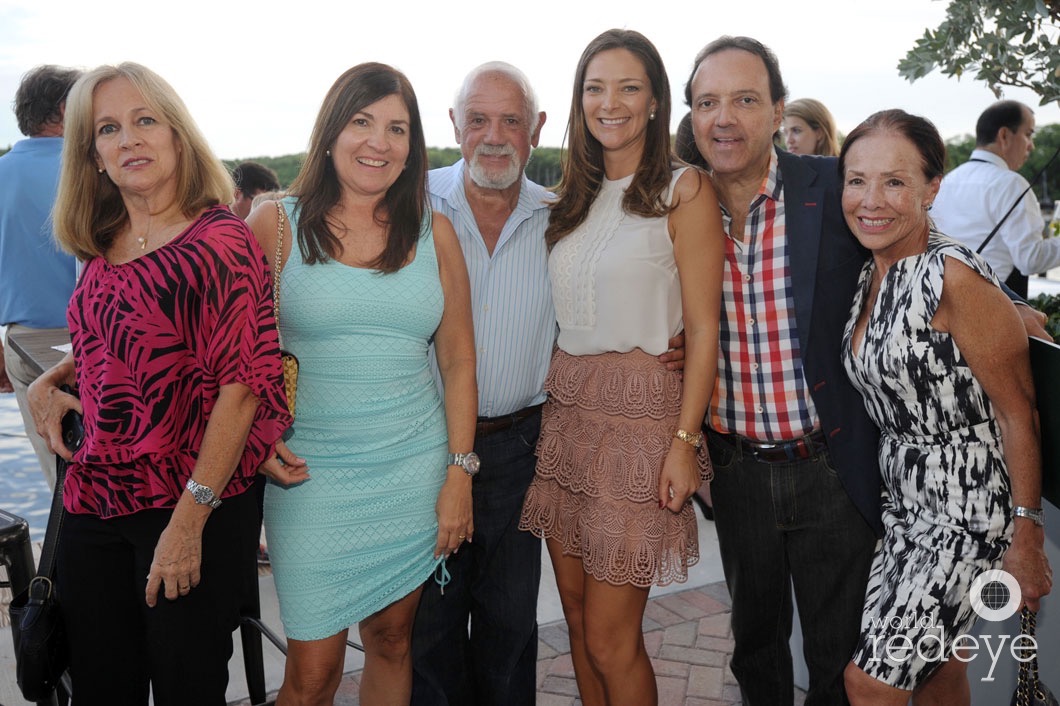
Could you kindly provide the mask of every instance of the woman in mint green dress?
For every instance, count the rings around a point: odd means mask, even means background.
[[[447,455],[472,450],[477,400],[468,277],[454,232],[446,217],[431,212],[425,196],[426,149],[414,92],[403,74],[382,64],[361,64],[341,75],[327,95],[315,126],[304,166],[280,206],[289,225],[281,242],[280,283],[280,331],[283,345],[300,359],[296,417],[292,435],[263,470],[271,479],[265,498],[265,525],[282,618],[289,646],[285,677],[277,703],[331,703],[341,677],[348,628],[357,622],[366,654],[361,686],[361,704],[408,703],[411,689],[410,637],[422,584],[472,533],[470,476],[459,466],[447,466]],[[278,202],[264,202],[248,220],[271,260],[277,252]],[[427,348],[433,340],[446,393],[444,405],[431,374]]]

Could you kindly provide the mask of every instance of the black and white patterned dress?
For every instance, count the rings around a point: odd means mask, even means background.
[[[881,430],[879,452],[882,477],[883,538],[876,551],[867,588],[861,635],[853,661],[870,675],[896,688],[911,690],[924,681],[940,663],[939,641],[925,636],[942,637],[948,654],[954,637],[968,631],[975,619],[969,600],[971,582],[981,572],[998,567],[1011,539],[1010,484],[1003,458],[1000,430],[983,387],[976,381],[951,336],[930,327],[942,293],[945,258],[954,257],[996,284],[996,277],[977,255],[948,237],[932,231],[926,252],[897,261],[885,276],[857,355],[852,352],[851,337],[876,268],[872,260],[865,265],[844,335],[843,356],[848,375],[864,397],[867,411]],[[907,636],[914,650],[887,650],[888,646],[906,644],[901,635]]]

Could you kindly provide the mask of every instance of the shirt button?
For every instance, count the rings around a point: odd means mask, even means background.
[[[484,347],[480,347],[479,352],[483,354],[487,353],[486,352],[486,348]]]
[[[752,278],[751,275],[747,274],[746,273],[743,277],[744,281],[751,281]]]
[[[483,310],[484,312],[488,312],[489,310],[489,305],[487,304],[483,306]]]
[[[750,326],[754,326],[756,322],[754,318],[749,318],[748,321],[748,325]]]
[[[760,405],[759,405],[755,407],[757,413],[761,414],[763,411],[763,407]]]
[[[753,371],[757,371],[759,368],[759,364],[757,363],[753,363],[751,364],[751,368]]]

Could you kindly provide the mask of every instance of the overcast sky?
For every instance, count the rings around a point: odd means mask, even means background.
[[[807,0],[781,3],[770,0],[607,0],[532,0],[528,2],[379,1],[297,0],[293,2],[206,0],[0,0],[0,92],[7,109],[0,109],[0,147],[22,139],[9,107],[21,75],[36,64],[53,63],[87,68],[127,60],[141,62],[165,77],[177,90],[221,158],[274,156],[303,151],[323,95],[339,73],[362,61],[383,61],[405,71],[418,94],[428,146],[456,146],[447,112],[462,77],[475,65],[495,58],[511,62],[528,73],[548,118],[542,134],[542,146],[560,146],[563,142],[574,69],[582,49],[596,34],[613,27],[636,28],[655,43],[667,64],[675,100],[674,127],[683,113],[683,86],[697,50],[721,34],[747,34],[764,42],[777,52],[791,98],[814,97],[829,105],[843,134],[874,111],[897,106],[932,119],[946,138],[973,132],[977,115],[995,99],[983,83],[932,76],[911,84],[899,77],[895,66],[926,28],[939,25],[948,2],[935,0]],[[1030,91],[1007,90],[1004,96],[1030,103],[1040,124],[1060,122],[1060,107],[1041,108]]]

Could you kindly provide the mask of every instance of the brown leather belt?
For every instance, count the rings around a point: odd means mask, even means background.
[[[782,463],[795,462],[812,458],[827,449],[827,444],[823,432],[817,430],[808,435],[792,440],[773,442],[762,442],[733,434],[722,434],[711,430],[709,437],[739,448],[746,454],[761,462],[770,463]]]
[[[516,423],[525,419],[540,411],[543,405],[539,404],[534,406],[526,407],[511,414],[494,417],[478,417],[476,427],[476,436],[482,436],[508,429]]]

